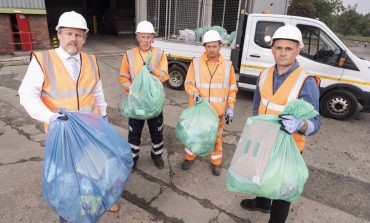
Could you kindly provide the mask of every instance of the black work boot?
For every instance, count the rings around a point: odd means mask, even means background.
[[[164,166],[164,162],[161,156],[156,156],[158,157],[152,157],[153,161],[155,165],[158,169],[162,169]]]
[[[212,172],[214,176],[220,176],[220,173],[221,169],[220,165],[213,165],[212,163]]]
[[[182,170],[186,170],[185,171],[190,169],[190,168],[194,162],[194,160],[184,160],[181,166]]]
[[[242,208],[243,208],[250,211],[260,211],[263,213],[270,213],[271,205],[271,200],[264,198],[256,198],[254,199],[246,199],[242,200],[240,204]]]

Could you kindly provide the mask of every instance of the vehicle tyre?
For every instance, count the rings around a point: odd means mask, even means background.
[[[175,65],[170,66],[169,71],[169,78],[167,82],[167,83],[169,87],[176,90],[180,90],[184,88],[184,84],[186,76],[186,70],[182,67],[178,65],[174,64]]]
[[[344,120],[349,118],[356,114],[358,110],[358,102],[355,96],[351,93],[347,91],[341,90],[334,90],[327,93],[321,98],[320,103],[320,110],[323,115],[334,119],[340,120]]]

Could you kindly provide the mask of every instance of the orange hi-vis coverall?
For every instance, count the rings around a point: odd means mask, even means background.
[[[217,61],[209,61],[205,51],[200,58],[194,58],[189,67],[185,82],[185,90],[189,96],[189,106],[193,106],[195,104],[193,94],[198,93],[201,98],[209,102],[215,110],[219,117],[218,136],[217,134],[216,143],[214,149],[210,155],[210,162],[214,165],[220,165],[222,162],[222,138],[224,123],[224,113],[227,108],[234,108],[234,104],[236,100],[237,87],[234,69],[230,61],[224,59],[224,58],[220,53]],[[185,160],[193,160],[197,157],[187,148],[185,148]]]
[[[273,93],[273,75],[274,67],[263,70],[260,74],[258,84],[260,91],[261,97],[261,101],[258,110],[258,115],[264,115],[268,114],[273,115],[279,115],[283,110],[288,103],[294,99],[298,99],[299,94],[307,78],[311,76],[315,78],[319,87],[320,84],[320,78],[310,75],[300,67],[293,71],[275,93]],[[304,148],[305,144],[305,136],[297,132],[292,134],[295,141],[300,152],[302,152]]]
[[[144,65],[149,51],[147,52],[140,51],[138,47],[132,49],[127,51],[123,57],[120,69],[119,81],[124,88],[126,92],[127,92],[135,77],[140,71]],[[152,73],[154,76],[158,77],[161,82],[164,82],[168,80],[168,63],[167,58],[163,51],[157,48],[153,47],[151,50],[152,54],[152,58],[150,63],[154,65],[154,69]]]
[[[145,65],[146,59],[149,53],[141,51],[137,47],[127,51],[123,58],[121,65],[119,80],[127,93],[129,89],[135,77]],[[151,154],[152,158],[159,157],[163,154],[164,147],[163,140],[163,115],[162,113],[157,117],[147,120],[152,143],[152,149]],[[129,118],[129,128],[128,141],[132,152],[133,160],[136,162],[139,158],[141,138],[142,131],[146,120],[141,120]],[[168,64],[166,56],[162,50],[155,48],[151,48],[152,56],[151,63],[153,66],[153,70],[152,74],[158,78],[162,82],[168,81]]]

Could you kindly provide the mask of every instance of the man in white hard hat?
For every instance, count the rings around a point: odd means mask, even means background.
[[[123,57],[120,70],[119,80],[125,92],[129,93],[131,84],[133,83],[135,76],[139,73],[143,66],[147,66],[151,74],[157,78],[162,82],[168,81],[168,63],[167,58],[163,51],[157,48],[152,47],[155,33],[153,25],[147,21],[142,21],[137,25],[136,32],[136,38],[138,43],[138,47],[128,50]],[[164,148],[163,139],[163,112],[157,117],[147,120],[146,119],[148,125],[152,143],[151,157],[155,165],[158,169],[162,169],[164,167],[164,163],[162,156]],[[128,141],[130,145],[134,162],[133,169],[135,169],[139,156],[141,136],[145,121],[132,118],[128,119],[129,128]],[[150,63],[146,63],[146,59],[150,52],[152,56]]]
[[[229,60],[226,60],[220,52],[222,42],[219,33],[213,29],[205,33],[203,37],[203,44],[205,51],[200,58],[194,58],[189,67],[184,85],[185,85],[185,90],[189,97],[189,106],[193,106],[200,97],[210,103],[215,110],[219,117],[218,133],[214,149],[210,155],[210,159],[213,175],[218,176],[220,175],[220,168],[222,161],[222,137],[225,118],[227,124],[233,120],[234,114],[233,110],[236,99],[237,88],[235,74],[232,64]],[[182,170],[189,170],[197,156],[191,152],[189,148],[185,148],[185,159],[182,165]]]
[[[263,70],[260,74],[254,95],[253,104],[253,115],[261,115],[270,114],[279,115],[290,100],[297,99],[302,99],[313,105],[316,110],[319,111],[319,86],[320,80],[304,71],[296,59],[304,45],[302,39],[302,35],[298,27],[287,25],[277,29],[272,38],[272,45],[271,49],[276,64],[272,67]],[[292,134],[299,150],[302,154],[305,142],[305,136],[309,136],[318,132],[320,128],[319,116],[306,120],[301,120],[289,115],[280,115],[282,127],[280,128],[290,134]],[[270,213],[270,218],[269,223],[284,223],[288,215],[290,203],[283,200],[273,200],[261,197],[253,199],[246,199],[241,202],[241,207],[248,210],[253,211],[258,210],[264,213]]]
[[[63,13],[60,17],[56,28],[57,34],[60,44],[58,48],[45,51],[36,52],[32,52],[30,64],[19,89],[20,103],[26,110],[31,117],[44,123],[46,132],[48,124],[56,120],[68,120],[66,116],[57,113],[57,109],[66,109],[72,111],[81,111],[90,112],[101,116],[107,119],[106,103],[96,57],[81,51],[86,39],[88,30],[86,22],[83,16],[73,11]],[[111,210],[118,211],[119,207],[115,204]],[[60,222],[67,222],[61,216]]]

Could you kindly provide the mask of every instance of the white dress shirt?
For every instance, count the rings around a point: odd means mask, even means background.
[[[24,78],[22,82],[18,91],[20,98],[20,103],[25,109],[31,117],[42,122],[49,123],[50,117],[55,115],[41,100],[41,94],[44,81],[44,74],[41,67],[37,61],[34,56],[31,61],[28,68]],[[99,80],[96,85],[94,91],[95,104],[101,116],[106,116],[106,110],[107,104],[105,101],[103,89],[101,80]],[[73,75],[73,69],[71,63],[67,59],[71,56],[60,47],[55,50],[57,54],[61,59],[68,72],[71,76],[74,81],[76,82],[79,76]],[[74,55],[78,62],[77,65],[79,71],[81,68],[80,53]]]

